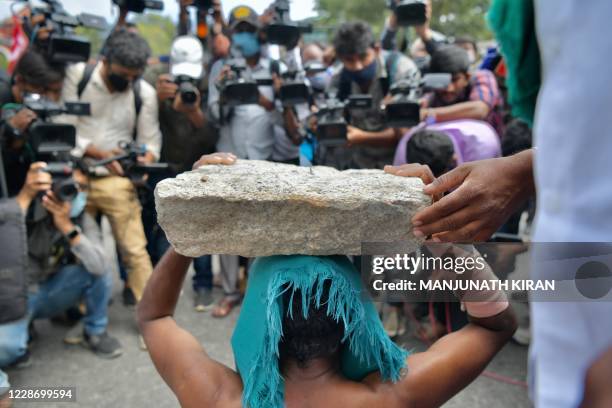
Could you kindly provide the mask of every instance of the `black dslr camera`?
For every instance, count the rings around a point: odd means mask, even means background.
[[[178,87],[178,93],[180,94],[181,100],[184,104],[189,105],[194,105],[197,99],[198,91],[194,79],[188,76],[184,75],[180,75],[174,78],[175,83]]]
[[[113,3],[123,9],[127,9],[129,11],[137,13],[144,13],[145,9],[149,9],[161,11],[164,9],[164,5],[163,1],[157,0],[113,0]]]
[[[406,79],[397,82],[391,86],[390,91],[392,97],[391,101],[385,107],[386,119],[388,126],[397,128],[417,126],[420,122],[420,105],[419,100],[424,92],[446,89],[452,80],[451,74],[438,73],[440,74],[428,74],[424,76],[422,80]]]
[[[66,12],[59,0],[43,0],[47,7],[34,8],[31,15],[44,14],[45,20],[42,24],[46,25],[52,29],[49,39],[39,43],[39,44],[51,62],[64,63],[85,62],[89,59],[91,46],[90,42],[85,37],[77,36],[74,32],[74,28],[80,26],[102,30],[106,29],[107,25],[106,20],[102,17],[86,13],[82,13],[76,16],[72,16]],[[33,32],[39,28],[36,27],[28,27],[28,30]]]
[[[350,111],[357,109],[371,109],[374,101],[370,95],[364,94],[362,95],[351,95],[344,101],[339,100],[335,95],[327,98],[323,103],[318,106],[316,136],[319,143],[323,145],[332,146],[337,146],[346,144],[347,127],[350,121]]]
[[[289,0],[277,0],[272,5],[275,12],[273,20],[266,28],[267,40],[270,44],[274,44],[284,46],[288,49],[292,49],[297,46],[302,33],[312,32],[312,25],[302,25],[291,21],[289,14],[290,14]]]
[[[90,114],[89,104],[81,103],[67,103],[63,105],[55,103],[44,98],[37,94],[29,94],[24,97],[24,106],[38,114],[39,119],[35,120],[28,128],[27,133],[28,140],[36,155],[38,160],[42,160],[47,162],[46,172],[50,173],[52,177],[52,190],[58,199],[62,201],[72,201],[78,193],[78,187],[72,176],[74,167],[70,153],[76,144],[76,129],[73,125],[51,123],[47,120],[52,116],[62,114],[68,114],[81,116]]]
[[[230,72],[221,83],[221,99],[224,106],[231,107],[250,104],[257,104],[259,99],[259,93],[257,81],[253,79],[251,75],[247,74],[247,70],[246,61],[242,58],[233,58],[226,63],[230,68]]]
[[[397,24],[400,26],[412,26],[424,24],[427,20],[426,10],[427,6],[426,0],[388,0],[387,6],[393,11],[397,19]]]
[[[146,175],[166,172],[169,167],[167,163],[139,164],[138,158],[143,156],[147,153],[146,146],[139,145],[135,142],[125,143],[127,142],[119,142],[118,147],[125,152],[113,157],[92,163],[89,168],[90,173],[95,173],[95,168],[109,164],[115,161],[119,162],[124,172],[125,176],[138,185],[142,184]]]

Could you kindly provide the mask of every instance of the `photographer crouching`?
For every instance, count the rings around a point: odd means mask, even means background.
[[[32,320],[56,316],[83,300],[86,306],[83,332],[79,334],[78,342],[88,347],[98,355],[107,358],[114,358],[122,353],[121,344],[107,333],[107,309],[111,291],[111,265],[103,251],[100,228],[90,215],[84,213],[89,182],[83,165],[69,158],[68,153],[74,146],[74,128],[53,124],[47,121],[50,114],[40,107],[47,106],[56,111],[63,109],[57,102],[62,84],[62,73],[49,66],[44,57],[30,50],[25,54],[17,65],[10,92],[3,95],[1,140],[2,146],[2,195],[10,198],[0,201],[0,244],[3,249],[0,259],[0,300],[0,367],[26,365],[29,359],[28,346]],[[9,386],[7,376],[0,371],[0,392]],[[60,153],[58,145],[67,140]]]

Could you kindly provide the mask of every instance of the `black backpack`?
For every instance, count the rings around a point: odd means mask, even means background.
[[[134,94],[134,98],[135,110],[136,114],[133,132],[133,140],[135,140],[137,136],[138,117],[142,107],[142,99],[140,93],[140,84],[141,78],[132,83],[132,90]],[[82,95],[90,80],[97,65],[97,64],[87,64],[84,70],[83,75],[77,86],[77,94],[79,101]]]

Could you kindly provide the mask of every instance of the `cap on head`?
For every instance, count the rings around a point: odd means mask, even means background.
[[[243,6],[238,6],[231,10],[229,20],[229,26],[233,31],[239,23],[245,22],[251,25],[256,28],[259,28],[259,24],[258,15],[255,10],[248,6],[242,5]]]
[[[187,76],[191,78],[198,79],[202,77],[203,71],[203,48],[200,40],[192,36],[178,36],[172,44],[170,59],[170,73],[174,76]]]

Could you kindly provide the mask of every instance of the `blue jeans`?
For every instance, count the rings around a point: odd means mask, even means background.
[[[29,324],[32,320],[40,318],[50,318],[63,312],[81,300],[85,300],[87,313],[83,320],[85,331],[90,335],[99,335],[105,331],[108,323],[108,317],[107,310],[112,288],[112,279],[111,274],[96,276],[89,273],[86,269],[79,265],[69,265],[61,268],[47,280],[39,285],[37,292],[28,294],[28,313],[21,320],[0,325],[0,367],[7,366],[23,355],[27,349]],[[0,380],[4,377],[0,373]],[[0,387],[4,387],[1,380]]]

